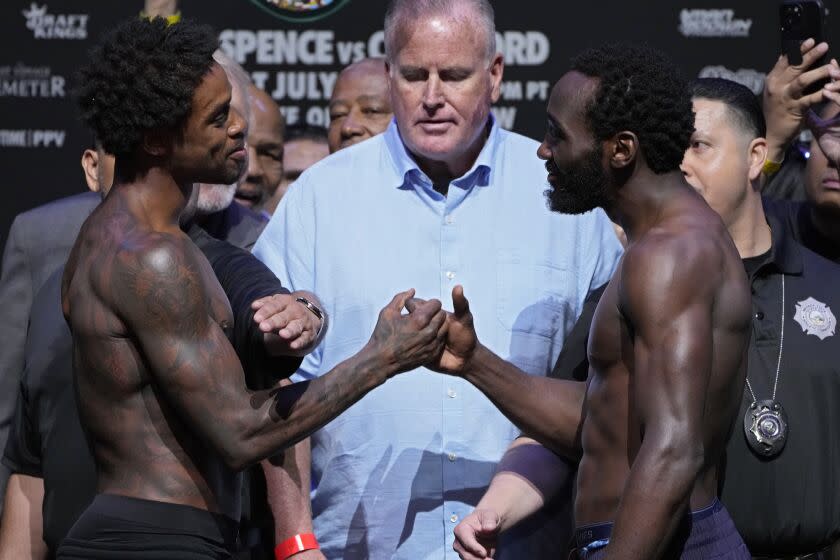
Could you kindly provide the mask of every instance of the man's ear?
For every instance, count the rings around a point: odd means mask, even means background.
[[[767,156],[767,143],[765,138],[760,137],[752,140],[748,147],[749,179],[751,183],[759,179],[765,161]]]
[[[152,156],[159,157],[166,155],[171,148],[171,136],[166,134],[162,131],[158,130],[151,130],[143,133],[142,147],[143,151]]]
[[[81,164],[85,177],[86,183],[90,191],[95,192],[100,192],[102,186],[99,184],[98,173],[99,159],[97,151],[90,148],[83,151],[81,159]]]
[[[501,94],[501,86],[504,70],[504,59],[502,53],[496,53],[490,63],[489,70],[489,76],[491,87],[491,99],[492,103],[496,103],[499,99]]]
[[[639,143],[638,138],[635,133],[628,131],[622,131],[617,133],[607,140],[607,154],[610,167],[617,170],[627,168],[635,163],[638,153]]]

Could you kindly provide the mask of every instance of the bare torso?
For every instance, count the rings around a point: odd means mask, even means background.
[[[207,261],[186,235],[177,229],[155,231],[128,207],[121,192],[113,192],[82,227],[65,271],[63,297],[65,313],[73,334],[76,387],[80,413],[97,465],[99,492],[186,505],[225,514],[234,519],[239,518],[240,478],[203,441],[169,403],[150,373],[147,360],[136,341],[136,337],[116,311],[116,282],[121,268],[140,251],[163,243],[180,254],[179,266],[188,266],[197,271],[207,315],[225,331],[231,328],[233,319],[229,304]],[[178,306],[180,302],[174,301],[154,285],[147,285],[135,296],[148,303],[148,312],[154,315],[156,306]],[[180,274],[176,266],[172,266],[172,275]],[[190,360],[189,353],[179,358]]]
[[[634,252],[651,250],[652,244],[673,248],[688,247],[698,239],[705,239],[703,275],[697,277],[694,285],[670,285],[675,291],[692,290],[701,285],[708,290],[707,304],[711,307],[711,365],[704,394],[693,394],[692,398],[705,401],[699,435],[702,439],[703,462],[690,494],[690,506],[693,511],[711,503],[716,495],[718,470],[735,415],[740,403],[744,381],[749,321],[749,294],[741,261],[727,232],[717,216],[696,197],[689,196],[676,201],[645,234],[631,243],[597,307],[591,328],[588,348],[590,367],[583,412],[581,439],[583,454],[578,473],[575,518],[578,526],[615,520],[634,463],[644,440],[646,427],[640,417],[637,403],[649,386],[637,383],[636,328],[628,311],[630,295],[623,284],[628,280],[627,260],[636,258]],[[675,267],[688,266],[682,259],[687,257],[676,250],[671,258]],[[669,274],[666,268],[645,271],[648,275]],[[673,301],[683,299],[676,292]]]

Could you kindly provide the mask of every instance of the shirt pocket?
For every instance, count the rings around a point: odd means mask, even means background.
[[[567,311],[570,307],[569,296],[575,289],[574,279],[566,269],[545,259],[536,259],[517,250],[498,250],[496,256],[496,307],[497,319],[505,329],[512,333],[533,335],[553,339],[564,326]]]

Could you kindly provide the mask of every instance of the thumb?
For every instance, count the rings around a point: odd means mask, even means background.
[[[462,285],[456,285],[453,289],[452,293],[453,307],[454,313],[458,318],[462,318],[469,313],[469,303],[464,294],[464,290]]]
[[[402,292],[396,294],[387,307],[399,313],[400,313],[408,300],[414,296],[415,292],[413,288],[406,291]]]
[[[476,513],[483,533],[494,533],[498,531],[500,520],[498,513],[492,510],[478,510]]]

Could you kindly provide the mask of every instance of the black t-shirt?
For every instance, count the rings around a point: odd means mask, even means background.
[[[751,276],[753,316],[753,328],[749,349],[748,378],[758,400],[771,398],[779,351],[782,304],[781,278],[785,278],[784,344],[776,399],[787,412],[789,428],[787,443],[780,455],[770,460],[760,458],[748,448],[743,429],[743,416],[752,401],[751,393],[745,389],[742,403],[727,450],[727,462],[722,487],[722,500],[753,555],[774,556],[812,553],[840,538],[840,373],[840,338],[834,325],[840,308],[840,267],[802,246],[786,233],[784,222],[768,212],[773,242],[772,248]]]
[[[752,278],[757,271],[763,266],[772,253],[769,249],[768,251],[760,255],[752,257],[744,258],[742,260],[744,266],[748,277]]]
[[[19,397],[3,461],[13,472],[44,479],[45,492],[43,508],[44,540],[53,552],[96,493],[96,475],[95,466],[80,423],[73,384],[72,359],[72,338],[61,311],[60,296],[62,268],[50,277],[33,300],[25,352],[26,364],[22,377]],[[262,334],[253,326],[251,301],[271,294],[288,292],[265,266],[248,252],[212,238],[196,226],[187,232],[207,258],[230,301],[234,316],[234,328],[230,338],[243,366],[248,387],[254,391],[271,386],[279,379],[291,375],[299,366],[301,358],[292,357],[272,358],[265,353],[261,344]],[[264,515],[268,508],[243,504],[246,524],[249,517]]]
[[[608,284],[604,285],[589,293],[584,302],[581,313],[572,329],[565,338],[561,352],[555,365],[548,377],[554,378],[581,381],[587,380],[589,366],[587,350],[589,332],[595,310]]]

